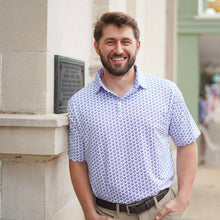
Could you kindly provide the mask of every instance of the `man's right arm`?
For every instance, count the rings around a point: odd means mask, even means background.
[[[88,170],[87,163],[85,162],[77,162],[70,160],[69,159],[70,174],[73,186],[76,194],[78,198],[84,213],[85,217],[86,220],[111,220],[110,218],[101,216],[97,214],[95,207],[93,196],[88,176]]]

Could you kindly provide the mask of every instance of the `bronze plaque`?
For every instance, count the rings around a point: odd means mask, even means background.
[[[68,101],[71,97],[74,94],[84,87],[84,79],[85,75],[84,71],[85,63],[82,61],[77,60],[57,55],[55,55],[55,73],[54,94],[54,113],[58,114],[61,113],[66,113],[67,111],[67,107]]]

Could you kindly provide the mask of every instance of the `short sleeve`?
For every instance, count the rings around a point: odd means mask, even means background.
[[[173,89],[173,100],[171,110],[171,120],[169,128],[169,134],[171,137],[173,141],[176,146],[184,146],[193,142],[197,139],[200,134],[200,131],[197,126],[188,109],[186,105],[183,97],[182,94],[179,89],[175,85]]]
[[[68,154],[69,152],[69,158],[74,161],[79,161],[77,162],[85,161],[85,153],[82,135],[82,133],[80,130],[80,125],[77,119],[77,115],[71,103],[69,102],[67,107],[68,111],[69,129],[69,133],[68,137],[69,141],[69,149]]]

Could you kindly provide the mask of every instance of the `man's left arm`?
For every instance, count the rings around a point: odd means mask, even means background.
[[[193,183],[196,175],[198,161],[198,157],[197,146],[196,142],[191,143],[185,146],[177,147],[177,169],[178,187],[178,191],[177,195],[174,199],[167,203],[165,207],[157,214],[156,219],[158,220],[163,218],[167,213],[172,212],[184,212],[188,205],[190,201],[190,197]]]

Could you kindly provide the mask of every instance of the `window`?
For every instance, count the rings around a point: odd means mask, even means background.
[[[220,19],[220,0],[198,0],[198,16],[195,17],[198,19]]]
[[[220,12],[220,0],[207,0],[207,7],[206,12],[209,12],[215,14]]]

